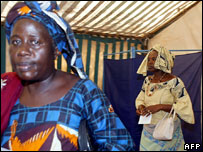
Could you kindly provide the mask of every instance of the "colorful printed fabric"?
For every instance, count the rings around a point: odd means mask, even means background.
[[[179,119],[180,118],[186,122],[193,124],[195,123],[195,121],[193,109],[191,100],[182,80],[178,77],[172,79],[165,82],[155,83],[150,83],[150,76],[147,76],[144,81],[143,84],[142,88],[135,101],[136,108],[137,110],[140,105],[145,105],[146,107],[154,105],[163,104],[173,105],[172,106],[177,114],[175,117],[174,122],[174,126],[178,128],[175,132],[172,141],[160,141],[153,138],[152,134],[155,126],[159,121],[163,119],[163,118],[167,112],[161,110],[153,114],[152,113],[152,117],[150,125],[144,125],[141,137],[140,148],[141,151],[174,151],[183,150],[184,146],[184,141],[181,128],[181,123]]]
[[[138,95],[135,101],[136,108],[138,108],[140,104],[141,105],[149,106],[159,104],[168,104],[172,105],[175,111],[180,118],[186,122],[192,124],[196,123],[195,122],[194,114],[191,100],[189,95],[182,80],[178,77],[172,79],[168,81],[159,83],[150,83],[150,81],[149,77],[150,76],[146,77],[143,83],[142,89]],[[167,112],[161,110],[156,113],[155,112],[152,116],[151,124],[155,124],[164,117],[164,116]],[[175,118],[176,119],[177,115]]]
[[[53,39],[57,48],[63,55],[67,62],[68,66],[70,66],[74,68],[77,72],[75,74],[80,76],[80,78],[85,79],[87,76],[84,71],[81,55],[75,38],[73,33],[68,23],[56,13],[56,10],[59,10],[59,6],[58,8],[56,1],[26,1],[24,2],[20,2],[15,5],[9,12],[6,18],[6,34],[9,44],[10,42],[10,36],[14,25],[17,20],[24,18],[28,18],[38,22],[44,25],[47,29],[50,35]],[[73,72],[75,72],[74,69]]]
[[[73,151],[78,150],[77,139],[78,141],[78,129],[81,120],[85,118],[91,131],[91,135],[94,140],[94,145],[98,148],[97,151],[121,151],[134,150],[134,144],[131,137],[121,121],[112,109],[110,103],[103,92],[89,79],[80,79],[69,91],[66,95],[56,102],[40,107],[27,107],[22,105],[18,100],[12,109],[8,127],[6,129],[1,138],[1,146],[8,149],[24,151],[25,150],[43,150],[47,151],[52,150],[60,151],[63,150],[67,151],[69,150]]]
[[[152,134],[147,131],[148,130],[143,129],[141,137],[140,147],[140,151],[184,151],[184,145],[185,143],[183,137],[181,126],[179,125],[174,133],[173,138],[171,141],[164,141],[158,140],[153,138]]]
[[[160,45],[154,45],[156,46],[152,47],[142,62],[137,71],[138,74],[143,74],[141,75],[146,76],[147,74],[147,67],[148,57],[150,53],[154,50],[158,52],[158,55],[154,65],[155,69],[158,69],[162,71],[167,73],[171,73],[171,71],[174,65],[174,61],[175,57],[171,52],[162,46]]]

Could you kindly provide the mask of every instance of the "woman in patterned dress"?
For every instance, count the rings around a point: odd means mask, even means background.
[[[78,151],[78,131],[81,120],[86,119],[93,141],[94,148],[97,150],[111,151],[115,150],[120,151],[134,150],[134,145],[133,140],[121,121],[111,107],[110,103],[104,93],[88,78],[83,69],[82,59],[73,33],[67,22],[56,13],[58,7],[55,1],[48,2],[48,1],[27,1],[17,3],[9,12],[6,19],[6,34],[10,45],[9,52],[13,69],[15,72],[6,73],[1,75],[1,146],[10,150],[17,151]],[[73,74],[64,72],[56,69],[54,63],[57,56],[62,53],[67,62],[68,66],[72,68]]]
[[[190,98],[182,80],[174,75],[170,74],[174,64],[174,55],[164,47],[160,45],[155,45],[148,53],[138,69],[137,73],[146,76],[148,70],[154,74],[146,77],[143,83],[142,88],[135,102],[136,110],[136,114],[144,116],[148,116],[152,113],[151,124],[144,124],[142,133],[141,137],[140,148],[141,151],[180,151],[184,150],[184,140],[181,128],[180,118],[185,121],[189,123],[194,124],[194,115]],[[168,141],[163,141],[153,138],[153,132],[155,127],[159,120],[161,120],[166,113],[170,112],[171,108],[174,108],[174,110],[177,114],[174,121],[175,126],[174,132],[172,140]]]

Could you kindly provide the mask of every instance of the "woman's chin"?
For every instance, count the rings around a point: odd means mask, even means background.
[[[32,72],[17,72],[18,76],[23,80],[27,81],[31,81],[34,80],[35,76],[36,75]]]
[[[150,72],[153,72],[157,69],[152,68],[148,68],[149,73]]]

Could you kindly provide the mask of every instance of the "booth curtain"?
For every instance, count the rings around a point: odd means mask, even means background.
[[[201,88],[202,88],[201,84],[202,84],[201,80],[202,76],[202,52],[198,52],[200,53],[195,53],[183,55],[176,56],[174,64],[173,74],[181,78],[182,79],[189,94],[192,102],[195,119],[195,124],[193,125],[187,123],[183,121],[182,122],[182,128],[185,141],[185,143],[197,143],[201,145],[202,141],[202,134],[201,130],[202,126],[202,102],[201,95],[202,97],[202,92]],[[198,151],[201,150],[202,152],[202,145]],[[197,150],[195,149],[193,148],[193,150]]]
[[[136,145],[139,145],[140,141],[141,133],[143,125],[138,125],[138,123],[139,118],[136,114],[135,104],[135,100],[141,89],[144,78],[143,76],[135,74],[138,68],[144,57],[142,56],[138,56],[137,54],[136,60],[134,57],[133,59],[119,60],[104,59],[104,91],[109,99],[113,107],[115,112],[117,113],[121,120],[124,124],[133,138]],[[138,151],[140,146],[136,146],[136,151]]]
[[[138,75],[136,72],[144,57],[145,56],[137,55],[135,59],[118,60],[104,59],[104,91],[111,103],[115,111],[118,115],[130,133],[136,145],[136,150],[139,150],[139,146],[142,128],[144,126],[138,124],[139,116],[136,115],[135,100],[141,89],[143,82],[144,78],[142,75]],[[196,53],[184,55],[180,55],[176,56],[174,63],[175,63],[173,70],[173,74],[181,78],[182,79],[189,94],[191,98],[192,103],[195,116],[195,124],[193,125],[182,121],[182,126],[185,143],[202,143],[201,134],[201,117],[202,113],[201,104],[201,86],[202,64],[202,52]]]

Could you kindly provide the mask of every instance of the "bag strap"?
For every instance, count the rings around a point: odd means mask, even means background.
[[[166,118],[168,116],[169,118],[174,110],[173,116],[173,120],[174,120],[176,112],[175,111],[173,107],[172,107],[169,113],[166,113],[162,119],[162,120]]]
[[[175,118],[176,113],[174,109],[172,110],[174,110],[173,117],[173,121]]]
[[[175,110],[174,110],[173,105],[171,109],[169,114],[168,117],[170,117],[172,115],[172,112],[173,112],[173,120],[174,120],[176,114]],[[174,112],[173,112],[174,111]]]

